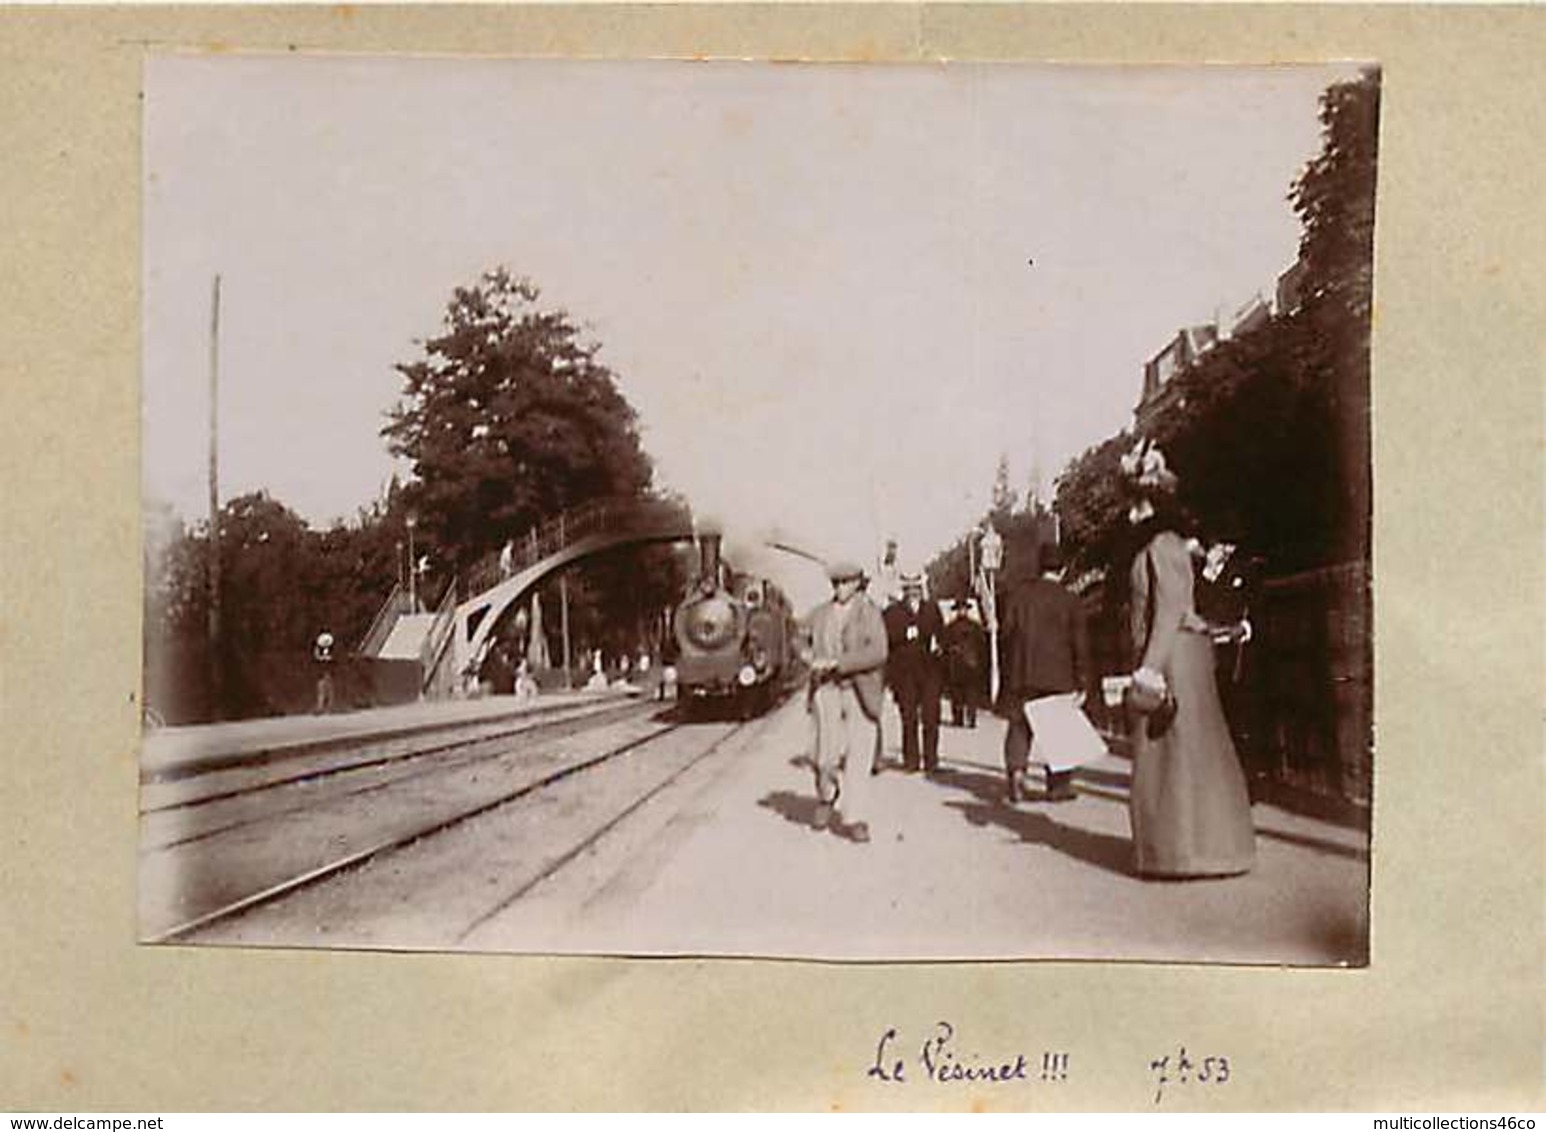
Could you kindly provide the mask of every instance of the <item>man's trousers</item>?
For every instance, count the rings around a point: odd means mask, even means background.
[[[827,682],[814,690],[813,705],[816,721],[816,744],[815,759],[818,797],[826,803],[837,799],[838,809],[846,822],[867,821],[867,805],[871,768],[878,732],[878,723],[867,716],[852,684]]]

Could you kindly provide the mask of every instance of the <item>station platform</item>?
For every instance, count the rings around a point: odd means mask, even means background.
[[[338,713],[280,716],[203,725],[158,728],[145,731],[141,747],[141,777],[147,780],[175,778],[228,766],[258,762],[370,738],[396,738],[455,724],[551,714],[589,704],[643,698],[642,689],[612,688],[604,691],[561,691],[545,693],[533,700],[518,701],[513,695],[489,695],[463,700],[439,700]]]
[[[642,806],[630,822],[464,943],[475,950],[602,954],[767,956],[844,961],[1055,959],[1360,967],[1368,958],[1369,831],[1260,801],[1253,806],[1258,864],[1244,876],[1194,881],[1150,881],[1134,874],[1127,802],[1133,764],[1118,748],[1080,767],[1073,802],[1006,802],[1002,765],[1004,721],[983,713],[976,729],[943,727],[937,776],[901,773],[898,716],[890,705],[885,719],[886,765],[869,790],[870,843],[858,844],[833,829],[816,829],[809,719],[797,702],[787,702],[766,719],[753,739]]]

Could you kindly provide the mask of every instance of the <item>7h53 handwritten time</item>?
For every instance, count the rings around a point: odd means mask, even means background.
[[[1193,1083],[1219,1085],[1227,1083],[1231,1073],[1229,1059],[1223,1056],[1212,1056],[1203,1058],[1200,1063],[1189,1057],[1185,1046],[1180,1046],[1173,1060],[1169,1053],[1151,1061],[1149,1067],[1155,1075],[1156,1083],[1155,1104],[1160,1104],[1166,1084],[1184,1084]]]

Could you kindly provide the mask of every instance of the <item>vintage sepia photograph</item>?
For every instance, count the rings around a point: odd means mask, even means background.
[[[1373,792],[1370,352],[1381,70],[1371,61],[1265,66],[769,63],[158,53],[145,61],[143,159],[144,719],[139,771],[138,939],[153,944],[836,960],[1092,960],[1311,967],[1367,965]]]

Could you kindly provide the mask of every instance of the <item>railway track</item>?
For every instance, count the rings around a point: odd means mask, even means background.
[[[428,775],[507,755],[512,742],[527,745],[590,728],[609,720],[630,718],[659,709],[634,701],[597,708],[589,707],[537,719],[452,725],[444,728],[380,740],[368,737],[292,752],[280,762],[264,757],[200,774],[144,783],[141,790],[141,851],[168,849],[198,841],[288,812],[317,806],[322,789],[333,789],[331,796],[368,794]]]
[[[476,908],[463,908],[434,923],[438,942],[456,943],[515,903],[745,729],[745,723],[687,727],[680,721],[655,719],[637,709],[597,725],[570,719],[499,736],[464,737],[393,757],[355,755],[323,770],[296,768],[243,788],[198,789],[188,798],[166,799],[145,814],[147,828],[194,815],[198,826],[173,837],[162,827],[141,854],[141,926],[147,942],[281,939],[285,931],[269,932],[260,922],[313,924],[338,903],[322,893],[345,883],[368,888],[375,877],[398,878],[413,870],[412,861],[435,853],[481,823],[534,825],[519,836],[524,848],[496,891],[480,885]],[[540,811],[568,788],[563,834],[530,810]],[[434,904],[442,881],[427,880],[417,899]],[[608,796],[605,805],[585,805],[588,792]],[[612,784],[598,793],[591,788],[603,778]]]
[[[613,807],[592,814],[566,842],[567,846],[507,890],[501,899],[459,930],[453,942],[456,946],[465,944],[528,895],[556,877],[564,869],[594,847],[653,801],[730,744],[761,725],[761,718],[754,721],[743,721],[724,727],[721,733],[712,735],[707,743],[680,760],[642,792],[636,791],[621,808]]]
[[[322,737],[241,752],[185,758],[147,768],[141,775],[141,812],[175,808],[179,803],[196,802],[213,795],[229,780],[277,784],[331,767],[346,769],[352,759],[388,758],[395,754],[412,754],[480,738],[502,738],[643,708],[646,700],[606,700],[598,705],[584,704],[501,717],[422,724],[398,730]]]

